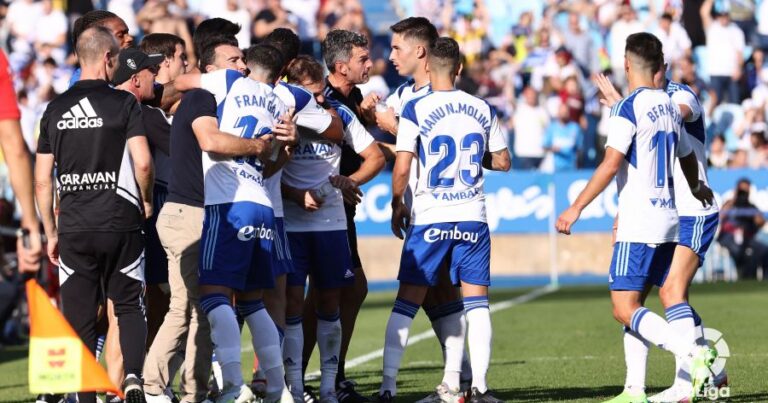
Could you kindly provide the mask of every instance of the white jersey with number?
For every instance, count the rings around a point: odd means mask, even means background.
[[[674,159],[691,154],[691,147],[686,135],[682,136],[682,118],[678,107],[672,101],[665,91],[660,89],[638,88],[611,108],[607,142],[606,146],[621,152],[625,157],[617,175],[617,183],[619,192],[617,241],[656,244],[678,241],[678,216],[675,204],[673,184]]]
[[[676,105],[685,105],[691,110],[691,114],[683,123],[683,132],[689,141],[698,163],[699,179],[708,185],[707,171],[706,136],[703,109],[696,95],[687,85],[670,81],[666,89],[668,94]],[[676,159],[674,175],[675,191],[675,200],[679,216],[707,216],[718,212],[719,210],[716,204],[704,207],[700,201],[693,196],[680,167],[679,160]]]
[[[217,114],[220,130],[235,136],[248,139],[260,137],[271,132],[279,117],[286,113],[287,108],[274,93],[271,86],[252,80],[233,70],[218,70],[201,76],[201,87],[214,95],[217,103]],[[255,156],[226,157],[209,152],[203,152],[203,165],[205,205],[209,205],[245,201],[254,202],[268,207],[272,207],[262,174],[263,166],[261,161]]]
[[[299,143],[295,149],[292,160],[284,166],[282,182],[287,185],[299,189],[319,189],[328,182],[330,176],[338,175],[342,150],[340,146],[308,130],[302,129]],[[308,212],[293,202],[289,201],[284,202],[286,232],[313,232],[346,230],[346,216],[342,197],[340,192],[331,192],[325,199],[321,208],[313,212]],[[342,120],[344,131],[343,141],[350,145],[359,154],[374,142],[374,140],[351,110],[337,102],[329,100]]]
[[[317,133],[322,133],[329,127],[332,121],[332,117],[325,109],[318,105],[313,95],[306,90],[300,87],[282,82],[280,82],[274,87],[274,92],[286,106],[289,109],[294,107],[294,115],[297,126],[303,127],[311,130]],[[281,189],[282,169],[274,173],[271,177],[266,179],[266,184],[272,203],[275,217],[284,217],[284,212]]]
[[[446,91],[436,91],[407,103],[400,118],[396,150],[413,153],[419,164],[420,172],[414,192],[411,222],[416,225],[449,222],[473,221],[486,222],[486,213],[482,162],[485,151],[496,152],[507,148],[493,108],[481,99],[459,90]]]

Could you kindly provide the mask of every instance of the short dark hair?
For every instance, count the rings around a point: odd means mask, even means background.
[[[202,55],[206,47],[213,45],[218,46],[223,38],[230,38],[235,41],[234,46],[238,46],[235,36],[241,29],[240,25],[231,22],[222,18],[214,18],[205,20],[198,25],[193,34],[193,47],[196,55],[202,60]]]
[[[279,77],[283,69],[283,57],[281,53],[276,47],[262,43],[250,47],[246,53],[246,63],[249,69],[254,70],[256,68],[260,68],[267,72],[270,83],[276,81]]]
[[[324,76],[323,66],[318,61],[311,57],[306,55],[300,55],[290,63],[286,70],[287,80],[292,83],[300,83],[306,79],[308,79],[314,82],[320,82],[323,80]]]
[[[236,38],[228,36],[209,36],[206,40],[205,45],[201,50],[199,57],[199,67],[202,72],[204,72],[206,67],[213,64],[215,60],[216,48],[223,45],[229,45],[237,47],[238,43]]]
[[[439,37],[430,48],[428,58],[431,69],[446,71],[449,71],[455,74],[458,70],[462,56],[457,42],[453,39],[449,37]]]
[[[429,46],[431,46],[439,36],[437,29],[427,18],[421,17],[409,17],[396,23],[389,28],[394,33],[402,35],[403,38],[410,39],[415,39],[425,43]]]
[[[262,43],[270,45],[278,49],[281,53],[285,64],[288,64],[298,56],[300,47],[300,38],[292,30],[285,28],[276,28],[263,39]]]
[[[159,53],[164,55],[167,58],[173,58],[176,51],[176,45],[180,45],[183,49],[185,46],[185,41],[181,38],[175,35],[167,33],[154,33],[144,36],[139,46],[141,51],[147,54],[155,54]]]
[[[345,62],[349,62],[354,47],[362,47],[367,48],[368,44],[368,39],[361,34],[346,30],[336,29],[329,32],[326,37],[322,42],[321,47],[322,54],[327,67],[330,72],[335,72],[335,63],[340,61]]]
[[[665,12],[661,15],[660,19],[670,21],[670,22],[673,21],[673,16],[669,12]]]
[[[73,47],[77,47],[77,40],[82,33],[87,29],[94,26],[101,26],[104,21],[120,17],[113,13],[105,10],[93,10],[86,13],[73,22],[72,35]]]
[[[658,38],[652,34],[644,32],[632,34],[626,40],[625,52],[635,56],[641,60],[642,64],[641,68],[646,69],[654,74],[661,70],[664,63],[662,44]]]

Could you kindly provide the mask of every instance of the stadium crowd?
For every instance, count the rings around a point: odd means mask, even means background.
[[[671,77],[694,88],[706,106],[711,168],[755,168],[768,166],[768,146],[765,114],[768,97],[768,67],[764,67],[764,53],[768,46],[768,2],[620,0],[585,1],[399,0],[393,2],[401,15],[425,16],[435,23],[441,33],[457,39],[466,58],[459,88],[488,100],[504,118],[514,159],[513,169],[540,169],[548,172],[595,167],[600,160],[606,137],[607,109],[601,105],[591,77],[605,71],[621,91],[625,92],[622,43],[632,32],[649,31],[661,38]],[[146,34],[162,32],[175,34],[185,40],[191,66],[196,62],[190,34],[204,18],[222,17],[243,26],[237,38],[241,48],[257,42],[276,27],[295,29],[302,40],[302,51],[319,57],[319,44],[330,29],[339,28],[366,33],[372,40],[372,80],[362,88],[364,96],[373,91],[385,96],[402,82],[386,60],[389,52],[387,35],[370,31],[361,0],[282,0],[150,1],[103,0],[96,5],[119,14],[126,21],[128,40],[138,41]],[[48,101],[66,89],[75,65],[69,35],[72,20],[92,8],[91,1],[15,0],[0,5],[0,42],[8,54],[22,111],[22,130],[30,149],[34,149],[38,121]]]

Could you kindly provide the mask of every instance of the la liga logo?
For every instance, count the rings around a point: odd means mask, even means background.
[[[730,349],[722,334],[719,330],[712,328],[704,328],[704,338],[711,347],[717,351],[717,358],[709,369],[712,373],[710,380],[710,384],[699,393],[698,398],[705,399],[712,401],[731,398],[731,394],[725,371],[725,365],[727,360],[730,356]]]

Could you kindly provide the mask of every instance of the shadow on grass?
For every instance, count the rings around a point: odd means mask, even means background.
[[[26,359],[28,356],[28,345],[18,345],[16,346],[10,346],[0,350],[0,363],[6,364],[20,359]]]

